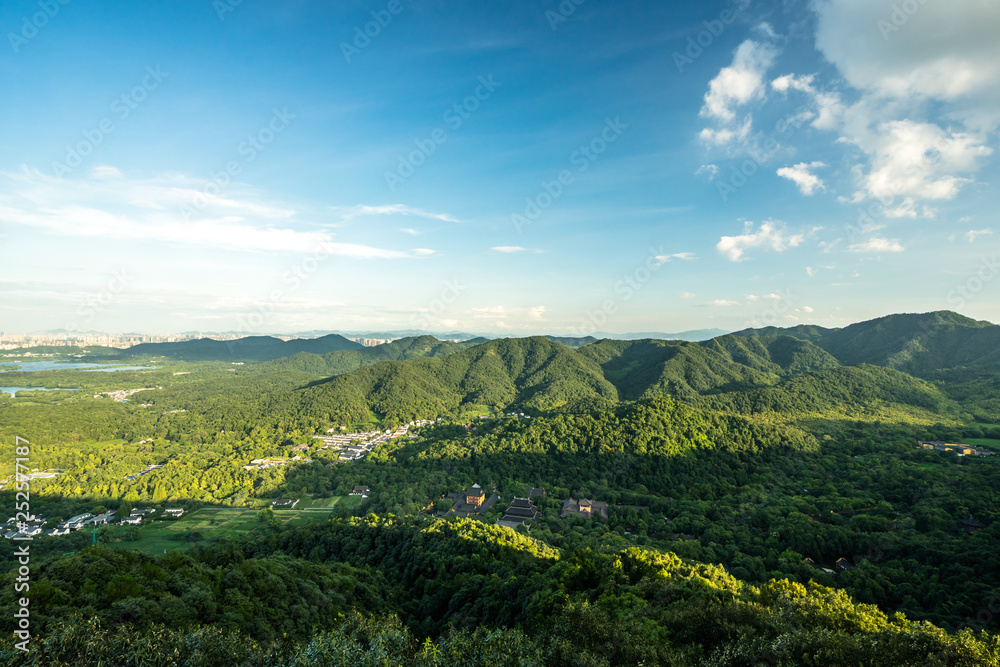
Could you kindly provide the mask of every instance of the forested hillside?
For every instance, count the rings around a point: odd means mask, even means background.
[[[184,518],[39,537],[32,543],[33,664],[70,664],[77,655],[102,664],[178,664],[171,656],[196,656],[191,664],[458,664],[474,655],[477,664],[600,665],[1000,665],[996,613],[1000,528],[1000,458],[922,449],[917,440],[968,442],[981,452],[1000,451],[1000,376],[991,365],[993,326],[935,312],[828,330],[807,327],[739,333],[703,342],[602,340],[571,348],[547,337],[449,343],[422,336],[371,348],[293,354],[255,363],[135,356],[139,369],[94,373],[62,369],[5,372],[8,384],[63,389],[0,395],[0,438],[31,440],[31,468],[56,472],[31,482],[31,509],[56,522],[82,512],[128,514],[134,507],[183,507]],[[0,600],[7,630],[13,616],[17,542],[0,540]],[[529,497],[539,514],[515,530],[497,525],[511,499]],[[454,495],[478,483],[492,499],[479,513],[457,513]],[[596,501],[607,516],[563,512],[568,499]],[[353,459],[341,448],[377,435],[380,443]],[[22,657],[0,640],[0,657],[15,665]],[[292,499],[299,509],[268,510],[276,498]],[[14,474],[13,461],[0,461],[0,483]],[[13,489],[7,485],[0,498],[13,508]],[[348,434],[341,445],[327,445],[330,434]],[[914,325],[929,333],[907,338]]]
[[[376,346],[329,352],[325,354],[315,354],[308,352],[302,352],[258,365],[258,369],[265,372],[292,369],[320,376],[329,376],[342,374],[379,361],[400,361],[428,357],[443,357],[485,343],[486,339],[479,338],[461,342],[440,341],[430,336],[422,336],[402,339]]]
[[[269,360],[292,355],[302,352],[320,354],[341,350],[356,350],[364,347],[360,344],[349,340],[337,334],[331,334],[320,338],[310,339],[295,339],[287,341],[268,336],[254,336],[225,341],[221,341],[208,338],[172,343],[144,343],[121,350],[115,350],[114,358],[127,359],[139,357],[167,357],[192,361],[232,360],[255,361]]]

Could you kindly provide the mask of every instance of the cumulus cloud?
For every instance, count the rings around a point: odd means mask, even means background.
[[[761,224],[758,230],[754,232],[754,223],[747,221],[745,225],[745,230],[743,234],[738,236],[723,236],[716,246],[717,250],[730,261],[737,262],[742,261],[746,250],[752,248],[762,248],[777,252],[782,252],[790,248],[800,245],[804,239],[804,234],[788,234],[783,225],[770,220]]]
[[[747,39],[736,49],[732,64],[723,68],[709,84],[709,89],[704,98],[704,104],[701,110],[701,116],[729,123],[735,120],[735,109],[753,100],[763,98],[765,91],[763,76],[774,62],[777,52],[771,45]]]
[[[837,132],[839,141],[857,146],[863,157],[853,171],[858,189],[852,200],[879,199],[887,208],[887,217],[933,217],[935,211],[926,203],[953,199],[970,181],[993,150],[987,140],[1000,124],[1000,41],[996,37],[996,26],[1000,24],[1000,3],[984,0],[957,0],[947,3],[900,3],[889,0],[816,0],[811,4],[817,15],[815,47],[834,65],[851,91],[844,96],[855,99],[851,104],[844,102],[839,91],[822,90],[814,75],[785,74],[774,79],[770,88],[783,94],[799,93],[811,99],[812,127]]]
[[[826,166],[824,162],[817,161],[810,163],[798,163],[791,167],[787,167],[779,168],[776,172],[778,176],[785,178],[794,182],[803,195],[810,196],[814,194],[817,190],[824,189],[824,185],[822,179],[810,172],[812,170]]]
[[[886,238],[874,237],[863,242],[851,245],[848,249],[850,252],[863,253],[897,253],[902,252],[906,249],[900,244],[898,240],[891,240]]]
[[[699,305],[707,307],[729,307],[736,306],[740,305],[739,302],[730,300],[721,299],[717,299],[712,301],[704,303]]]
[[[970,243],[974,242],[977,237],[987,235],[992,235],[993,233],[992,228],[986,228],[981,230],[971,230],[966,233],[966,238]]]
[[[509,254],[523,252],[527,252],[528,249],[523,247],[517,246],[496,246],[491,248],[491,252],[492,251],[496,253]]]
[[[547,309],[545,306],[538,306],[528,309],[528,317],[533,320],[542,320],[543,316]]]
[[[931,123],[903,120],[880,123],[874,134],[853,141],[870,157],[871,165],[867,173],[861,177],[861,185],[867,195],[883,200],[890,200],[896,197],[907,197],[931,200],[948,200],[954,198],[963,184],[970,180],[957,175],[978,170],[980,159],[991,154],[992,149],[980,143],[981,139],[964,132],[946,131]]]

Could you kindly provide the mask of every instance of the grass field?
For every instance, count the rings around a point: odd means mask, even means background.
[[[1000,440],[989,438],[964,438],[961,443],[979,447],[990,449],[995,451],[1000,450]]]
[[[125,540],[127,528],[119,527],[112,530],[108,545],[113,548],[142,551],[153,554],[160,554],[174,550],[185,551],[199,544],[204,545],[222,537],[236,537],[251,531],[258,526],[259,508],[203,507],[176,520],[156,521],[138,528],[140,535],[138,540]],[[295,509],[274,511],[275,518],[286,527],[299,527],[329,519],[332,508],[339,503],[354,508],[361,504],[361,497],[340,496],[329,498],[303,499]]]

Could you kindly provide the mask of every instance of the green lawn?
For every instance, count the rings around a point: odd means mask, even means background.
[[[972,446],[985,448],[993,450],[1000,450],[1000,440],[989,438],[964,438],[961,442]]]
[[[259,508],[203,507],[176,520],[156,520],[149,524],[138,527],[140,538],[136,540],[123,540],[127,527],[112,528],[108,545],[113,548],[137,550],[153,554],[160,554],[173,550],[185,551],[197,544],[207,544],[213,540],[225,537],[236,537],[252,530],[258,525]],[[303,499],[295,509],[274,511],[275,518],[287,527],[298,527],[327,520],[335,504],[344,503],[353,508],[361,504],[361,497],[341,496],[329,498]]]

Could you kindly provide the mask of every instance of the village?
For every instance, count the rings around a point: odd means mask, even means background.
[[[923,449],[945,452],[954,452],[961,456],[992,456],[993,452],[987,449],[974,447],[969,445],[958,443],[948,443],[941,441],[918,441],[918,445]]]
[[[139,392],[161,389],[163,387],[148,387],[144,388],[123,390],[116,390],[94,394],[95,399],[101,398],[103,396],[107,396],[116,402],[123,402],[128,401],[129,397]]]
[[[129,514],[114,522],[116,511],[112,510],[96,515],[89,512],[74,516],[58,523],[46,531],[45,526],[52,522],[39,515],[28,515],[27,520],[22,521],[15,517],[9,518],[4,525],[14,528],[4,534],[3,538],[16,540],[31,539],[38,535],[51,536],[65,535],[75,531],[107,525],[140,525],[146,517],[152,518],[157,511],[155,508],[146,509],[132,508]],[[185,510],[181,508],[168,508],[163,510],[161,517],[175,519],[181,517]]]
[[[407,435],[410,429],[419,427],[434,423],[430,420],[415,420],[403,425],[394,430],[389,429],[382,431],[342,433],[334,433],[340,430],[345,430],[346,427],[328,429],[328,435],[323,436],[317,435],[312,437],[325,443],[319,448],[323,450],[330,449],[340,451],[339,459],[345,461],[352,461],[364,457],[376,447],[393,439]],[[409,439],[415,439],[415,435],[410,434]],[[299,445],[304,449],[308,449],[307,445]]]

